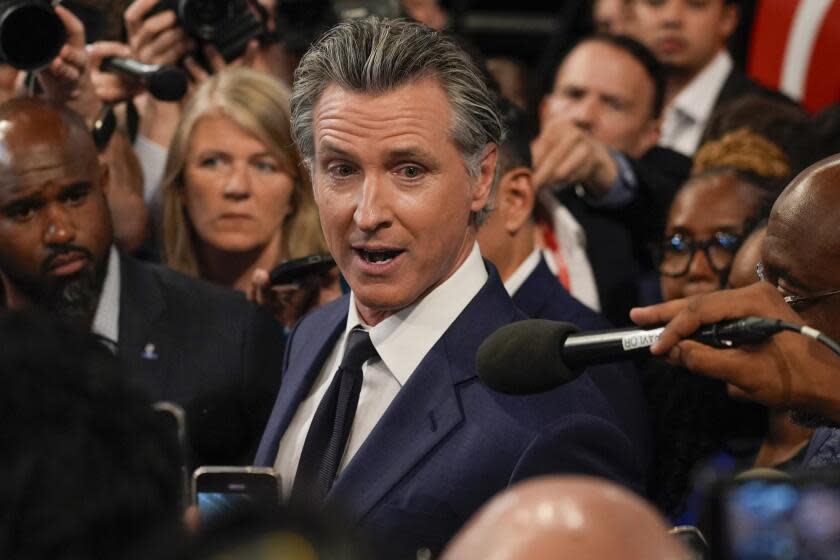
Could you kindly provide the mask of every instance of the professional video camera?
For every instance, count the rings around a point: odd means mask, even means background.
[[[49,64],[58,54],[66,41],[66,32],[63,24],[48,0],[0,0],[0,63],[5,63],[22,70],[36,70]]]

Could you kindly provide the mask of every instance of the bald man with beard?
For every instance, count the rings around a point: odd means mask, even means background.
[[[752,315],[776,318],[818,329],[834,340],[840,339],[840,233],[837,216],[840,211],[840,157],[834,156],[807,168],[786,188],[773,207],[762,249],[762,274],[765,282],[739,290],[726,291],[634,310],[631,317],[639,324],[669,323],[659,342],[651,348],[654,355],[668,354],[670,360],[697,372],[720,378],[740,388],[750,398],[769,405],[796,408],[798,421],[813,425],[823,425],[812,438],[803,465],[814,467],[840,463],[840,429],[825,427],[840,422],[840,360],[821,345],[796,334],[781,333],[756,349],[714,349],[686,339],[703,324]]]
[[[154,400],[174,401],[186,409],[195,464],[232,464],[247,462],[265,423],[278,386],[283,353],[282,330],[270,314],[247,303],[243,297],[163,268],[136,261],[114,248],[113,225],[107,202],[109,179],[107,168],[99,163],[93,139],[81,118],[67,109],[32,98],[19,98],[0,104],[0,278],[8,309],[35,307],[97,335],[118,356],[121,373]]]

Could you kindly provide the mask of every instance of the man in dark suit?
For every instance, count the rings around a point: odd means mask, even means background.
[[[535,185],[540,189],[540,202],[551,214],[556,224],[558,211],[572,214],[585,236],[579,243],[585,251],[597,287],[599,308],[584,298],[580,299],[603,314],[615,324],[627,324],[629,310],[640,301],[640,276],[652,276],[648,245],[660,236],[671,199],[688,174],[691,160],[671,150],[656,147],[665,91],[665,80],[662,67],[650,51],[632,38],[601,35],[582,40],[562,61],[557,70],[552,91],[543,100],[540,113],[541,132],[533,144]],[[573,254],[575,237],[561,247],[563,255]],[[578,296],[575,274],[570,274],[571,294]]]
[[[170,400],[186,408],[194,464],[244,462],[255,446],[271,407],[271,396],[278,388],[282,353],[282,330],[267,313],[256,309],[238,295],[183,276],[161,267],[143,264],[119,253],[113,246],[113,234],[106,196],[108,176],[105,166],[100,165],[92,138],[82,120],[70,111],[32,99],[15,99],[0,106],[0,149],[5,156],[0,166],[0,269],[7,307],[14,309],[37,306],[84,329],[93,331],[117,354],[123,373],[154,400]]]
[[[720,107],[747,94],[759,94],[789,101],[783,94],[768,89],[750,79],[734,66],[733,60],[727,49],[727,41],[735,30],[739,17],[738,0],[710,0],[706,2],[696,2],[689,0],[640,0],[636,5],[636,22],[634,33],[656,56],[668,71],[666,94],[666,106],[659,145],[670,148],[688,157],[692,157],[698,148],[711,115]]]
[[[499,149],[499,179],[492,205],[494,209],[478,233],[478,241],[483,256],[495,265],[506,288],[517,307],[530,317],[571,323],[583,330],[604,330],[612,326],[606,319],[577,300],[563,287],[548,267],[542,251],[534,245],[537,228],[533,215],[535,196],[531,167],[530,142],[532,138],[525,113],[502,98],[499,103],[507,133]],[[647,451],[650,443],[650,428],[646,402],[637,372],[631,363],[627,362],[587,368],[587,372],[615,410],[637,449]]]
[[[283,479],[284,494],[313,506],[332,505],[343,508],[349,521],[384,549],[387,558],[408,558],[437,553],[465,520],[488,498],[514,481],[544,473],[577,472],[608,477],[639,489],[642,475],[641,460],[608,403],[587,376],[539,396],[511,397],[493,393],[475,375],[475,353],[482,340],[501,326],[524,318],[508,296],[494,268],[483,262],[475,240],[493,189],[502,126],[496,105],[474,62],[452,39],[419,24],[370,18],[341,23],[310,48],[300,64],[291,101],[294,138],[312,171],[314,193],[327,243],[352,293],[302,319],[289,338],[282,385],[255,461],[260,465],[273,465]]]

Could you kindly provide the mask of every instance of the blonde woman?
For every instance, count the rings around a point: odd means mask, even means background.
[[[281,83],[266,74],[244,68],[231,68],[211,77],[198,88],[183,112],[169,148],[163,183],[163,226],[164,258],[167,265],[181,272],[254,295],[252,279],[286,260],[326,251],[308,177],[291,138],[289,118],[289,92]]]

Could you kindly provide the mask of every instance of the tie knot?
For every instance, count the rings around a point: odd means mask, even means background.
[[[341,363],[341,367],[346,370],[360,370],[363,363],[369,359],[378,355],[376,350],[373,345],[368,332],[359,328],[355,328],[349,332],[343,358]]]

